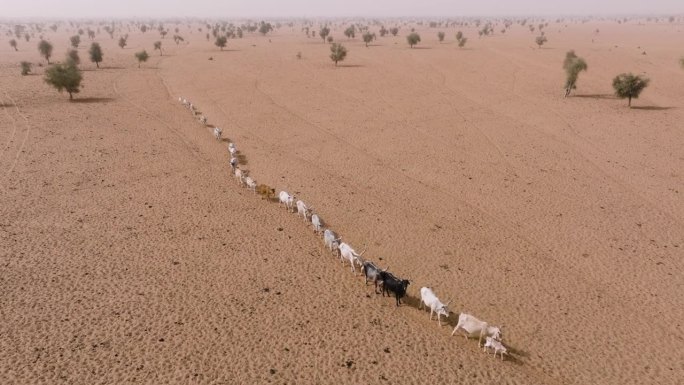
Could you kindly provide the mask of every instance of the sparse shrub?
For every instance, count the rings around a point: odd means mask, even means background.
[[[366,47],[368,47],[368,43],[372,42],[376,37],[375,33],[365,32],[362,37]]]
[[[536,37],[535,41],[539,48],[541,48],[543,44],[545,44],[548,40],[545,35],[541,35]]]
[[[319,30],[319,35],[323,40],[324,44],[328,36],[330,32],[330,30],[326,25]]]
[[[622,99],[628,98],[628,106],[631,106],[631,102],[632,98],[638,98],[640,94],[648,85],[650,81],[648,78],[642,78],[631,73],[626,74],[624,73],[617,76],[613,79],[613,87],[615,90],[615,95]]]
[[[21,61],[23,62],[20,62],[21,69],[21,73],[23,76],[28,75],[31,71],[31,63],[26,61]]]
[[[29,42],[30,38],[30,35],[27,33],[25,33],[24,36],[26,42]]]
[[[330,43],[332,43],[334,39],[332,35],[329,35],[327,38],[327,42]]]
[[[122,36],[122,38],[121,36],[118,42],[118,45],[123,49],[127,44],[127,37]]]
[[[142,62],[146,62],[148,60],[149,56],[145,49],[134,54],[139,63],[139,69]]]
[[[15,39],[11,39],[10,41],[9,39],[9,43],[11,47],[15,49],[15,51],[18,51],[17,45],[17,41]]]
[[[227,38],[224,36],[218,36],[216,39],[214,44],[218,47],[219,47],[221,51],[224,49],[227,43]]]
[[[417,44],[421,41],[419,33],[413,32],[411,34],[407,35],[407,41],[410,46],[410,48],[414,48],[412,47]]]
[[[389,32],[384,26],[382,26],[379,31],[380,36],[383,37]]]
[[[140,29],[142,33],[145,33],[147,31],[147,27],[146,25],[142,25],[141,27],[140,25]]]
[[[58,90],[60,93],[64,90],[69,94],[69,98],[73,100],[73,94],[80,92],[82,77],[81,73],[73,62],[69,61],[63,64],[56,64],[49,67],[45,72],[45,76],[44,81]]]
[[[575,54],[574,50],[566,52],[566,57],[563,64],[563,67],[566,72],[565,97],[569,96],[572,90],[576,88],[576,84],[578,77],[579,73],[588,69],[587,65],[584,59],[580,58]]]
[[[184,41],[184,38],[182,36],[178,35],[174,35],[173,38],[176,44],[179,45],[180,42]]]
[[[439,31],[437,35],[438,37],[439,42],[443,42],[443,41],[445,37],[445,33],[441,31]]]
[[[296,57],[297,59],[301,59],[302,57],[302,56],[301,52],[297,52]]]
[[[330,48],[331,52],[330,58],[334,61],[336,66],[337,66],[338,62],[344,60],[347,54],[347,52],[346,48],[339,43],[333,43]]]
[[[459,48],[463,48],[467,42],[469,40],[465,37],[462,37],[459,41],[458,39],[458,44]]]
[[[50,58],[52,54],[53,48],[52,44],[45,40],[41,40],[38,45],[38,49],[40,53],[46,60],[49,65],[50,63],[49,58]]]
[[[95,62],[97,67],[98,69],[99,67],[99,62],[101,62],[103,58],[103,55],[102,50],[99,44],[100,43],[93,42],[90,47],[89,52],[91,62]]]
[[[459,41],[463,38],[463,34],[462,31],[458,31],[456,35],[456,40]]]
[[[679,62],[681,67],[684,69],[684,57],[682,57]]]
[[[70,38],[70,42],[72,47],[74,48],[78,48],[78,46],[80,43],[80,37],[79,35],[75,35],[71,37]]]
[[[66,56],[68,61],[69,60],[72,61],[75,65],[79,65],[80,63],[80,58],[77,50],[73,49],[69,49]]]
[[[398,36],[397,35],[399,31],[399,28],[397,27],[393,27],[390,29],[390,33],[394,36]]]

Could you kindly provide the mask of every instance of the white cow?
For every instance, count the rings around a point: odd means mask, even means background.
[[[335,253],[340,251],[338,249],[341,238],[333,231],[327,228],[324,232],[324,242],[325,246],[329,249],[331,253]]]
[[[222,129],[218,127],[215,127],[213,131],[214,137],[215,135],[216,140],[221,140],[222,133]]]
[[[430,321],[432,318],[433,312],[437,313],[439,327],[441,327],[441,321],[440,319],[443,314],[448,319],[449,313],[448,306],[451,300],[444,304],[442,303],[431,289],[423,286],[420,290],[421,295],[421,299],[419,309],[423,309],[422,308],[424,304],[426,308],[430,308]]]
[[[248,176],[244,178],[244,184],[245,184],[247,188],[251,189],[255,194],[256,192],[256,188],[257,184],[256,183],[251,177]]]
[[[202,114],[199,118],[200,123],[202,123],[204,125],[208,124],[207,123],[207,117],[203,115]]]
[[[311,222],[313,226],[314,230],[314,231],[316,234],[320,234],[322,225],[322,222],[320,218],[317,214],[312,214],[311,217]]]
[[[235,171],[236,167],[238,166],[238,162],[237,158],[231,156],[230,161],[230,165],[233,171]]]
[[[234,174],[236,179],[237,179],[239,184],[242,185],[243,183],[243,176],[244,178],[243,171],[238,167],[236,167]]]
[[[179,95],[178,100],[181,104],[183,102],[183,98],[180,96]]]
[[[294,205],[295,196],[288,193],[284,191],[280,191],[279,196],[279,205],[284,203],[288,211],[294,211],[293,207]]]
[[[302,200],[298,200],[296,203],[297,211],[298,215],[302,215],[304,217],[304,221],[307,221],[310,214],[311,210]]]
[[[500,352],[501,358],[503,362],[503,354],[507,354],[507,350],[505,346],[499,341],[493,338],[488,336],[484,345],[483,351],[488,352],[488,348],[490,348],[494,349],[494,357],[496,357],[497,352]]]
[[[351,265],[351,271],[355,273],[355,268],[354,264],[356,263],[360,266],[364,265],[361,257],[366,250],[360,253],[356,253],[354,249],[349,245],[343,242],[338,245],[338,247],[340,254],[340,260],[344,265],[345,260],[349,261]]]
[[[481,342],[484,337],[490,336],[499,341],[502,339],[502,332],[500,327],[489,326],[487,322],[482,321],[469,314],[461,313],[457,324],[452,332],[452,336],[460,329],[464,330],[466,340],[470,336],[479,335],[478,346],[481,347]]]

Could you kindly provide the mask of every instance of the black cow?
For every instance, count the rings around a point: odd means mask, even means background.
[[[401,280],[396,277],[390,273],[385,271],[379,271],[379,279],[382,283],[382,292],[384,297],[386,292],[388,296],[391,296],[390,292],[394,293],[396,298],[396,305],[398,306],[401,304],[400,299],[406,295],[407,288],[410,283],[410,280]]]

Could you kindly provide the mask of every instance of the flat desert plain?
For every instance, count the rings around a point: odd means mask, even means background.
[[[390,20],[383,24],[402,27],[397,36],[379,37],[369,45],[342,35],[348,23],[333,22],[331,35],[350,51],[338,67],[329,59],[330,45],[303,33],[299,24],[229,40],[223,52],[206,39],[206,25],[166,22],[168,37],[121,21],[113,40],[102,30],[95,38],[105,53],[99,69],[87,59],[90,40],[84,36],[79,49],[84,86],[72,102],[42,81],[46,66],[37,49],[38,36],[12,50],[3,32],[0,47],[0,384],[578,384],[684,384],[684,71],[679,67],[684,25],[635,19],[629,21],[549,22],[544,48],[538,49],[527,26],[514,25],[505,33],[479,39],[475,26],[438,28]],[[239,186],[229,171],[227,141],[236,143],[241,165],[257,181],[294,194],[305,202],[363,256],[411,282],[402,306],[379,294],[329,252],[302,217]],[[451,334],[460,313],[468,313],[502,328],[508,354],[503,361],[481,352],[475,339]],[[631,109],[613,94],[611,79],[623,71],[646,76],[652,81]],[[572,97],[564,99],[562,61],[570,48],[589,63]],[[430,286],[452,313],[441,327],[418,305],[422,286]],[[77,28],[62,23],[56,32],[42,31],[55,47],[52,61],[61,61]],[[188,98],[224,135],[220,142],[177,99]],[[423,40],[411,50],[405,38],[413,25]],[[133,53],[147,48],[151,58],[139,67]],[[21,77],[18,62],[34,62],[33,74]],[[460,29],[470,40],[460,49],[454,37]],[[185,40],[177,46],[171,38],[175,27]],[[128,46],[118,48],[118,36],[129,33]],[[437,40],[439,29],[447,33],[444,43]],[[161,40],[163,56],[152,47]]]

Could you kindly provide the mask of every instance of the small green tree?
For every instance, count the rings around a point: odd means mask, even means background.
[[[160,56],[163,56],[162,49],[162,43],[161,41],[158,41],[154,42],[154,50],[159,50],[160,54]]]
[[[437,35],[438,37],[439,42],[443,42],[445,37],[445,33],[441,31],[439,31]]]
[[[18,51],[17,45],[17,41],[15,39],[11,39],[9,42],[10,46],[16,50],[14,51]]]
[[[351,39],[355,38],[355,27],[352,25],[345,29],[344,34],[346,37]]]
[[[74,48],[78,48],[78,46],[80,43],[80,37],[79,35],[75,35],[71,37],[70,38],[70,42],[72,47]]]
[[[77,50],[73,49],[69,49],[67,52],[66,59],[72,61],[75,65],[79,65],[80,63],[80,58]]]
[[[265,35],[273,30],[273,26],[269,23],[266,23],[262,21],[260,24],[259,28],[259,32],[263,35]]]
[[[52,54],[53,48],[52,44],[45,40],[41,40],[38,45],[38,48],[40,53],[46,60],[49,65],[50,63],[49,58],[50,58]]]
[[[578,76],[581,71],[586,71],[588,67],[584,59],[580,58],[575,54],[574,50],[566,52],[566,57],[563,64],[563,67],[566,73],[565,93],[565,97],[568,97],[573,89],[576,89],[576,84]]]
[[[49,67],[45,72],[45,76],[44,81],[57,89],[60,93],[65,89],[69,95],[70,100],[73,99],[73,93],[79,93],[82,79],[81,73],[74,63],[69,60],[63,64],[56,64]]]
[[[417,44],[421,41],[419,33],[413,32],[407,36],[407,41],[410,46],[410,48],[414,48],[412,47]]]
[[[127,44],[127,37],[122,36],[122,38],[121,36],[118,42],[118,45],[123,49]]]
[[[26,61],[21,61],[23,62],[20,62],[21,69],[21,73],[23,76],[28,75],[31,71],[31,63]]]
[[[397,27],[393,27],[390,29],[390,33],[394,36],[398,36],[397,35],[399,31],[399,28]]]
[[[330,31],[329,27],[325,26],[319,30],[319,35],[323,40],[324,44],[325,42],[327,37],[330,33]]]
[[[97,67],[98,69],[99,67],[99,62],[102,62],[103,56],[102,50],[99,44],[100,43],[93,42],[90,47],[89,52],[91,62],[95,62]]]
[[[134,55],[137,59],[139,63],[139,69],[142,62],[146,62],[148,60],[149,56],[145,49],[142,51],[136,52]]]
[[[227,38],[224,36],[217,36],[217,37],[214,44],[218,47],[219,47],[221,51],[224,49],[227,43]]]
[[[466,37],[464,37],[459,40],[458,39],[458,44],[459,48],[463,48],[464,47],[468,40]]]
[[[362,36],[364,42],[366,47],[368,47],[368,44],[373,41],[376,37],[375,33],[365,32]]]
[[[331,52],[330,58],[334,61],[336,66],[337,66],[338,62],[344,60],[347,54],[347,52],[346,48],[339,43],[333,43],[330,48]]]
[[[631,73],[617,75],[613,80],[613,87],[615,90],[615,95],[622,99],[628,98],[628,106],[631,107],[631,102],[632,98],[638,98],[640,94],[648,85],[650,81],[648,78],[642,78]]]
[[[545,35],[541,35],[536,37],[535,41],[539,48],[541,48],[543,44],[544,44],[548,41]]]

